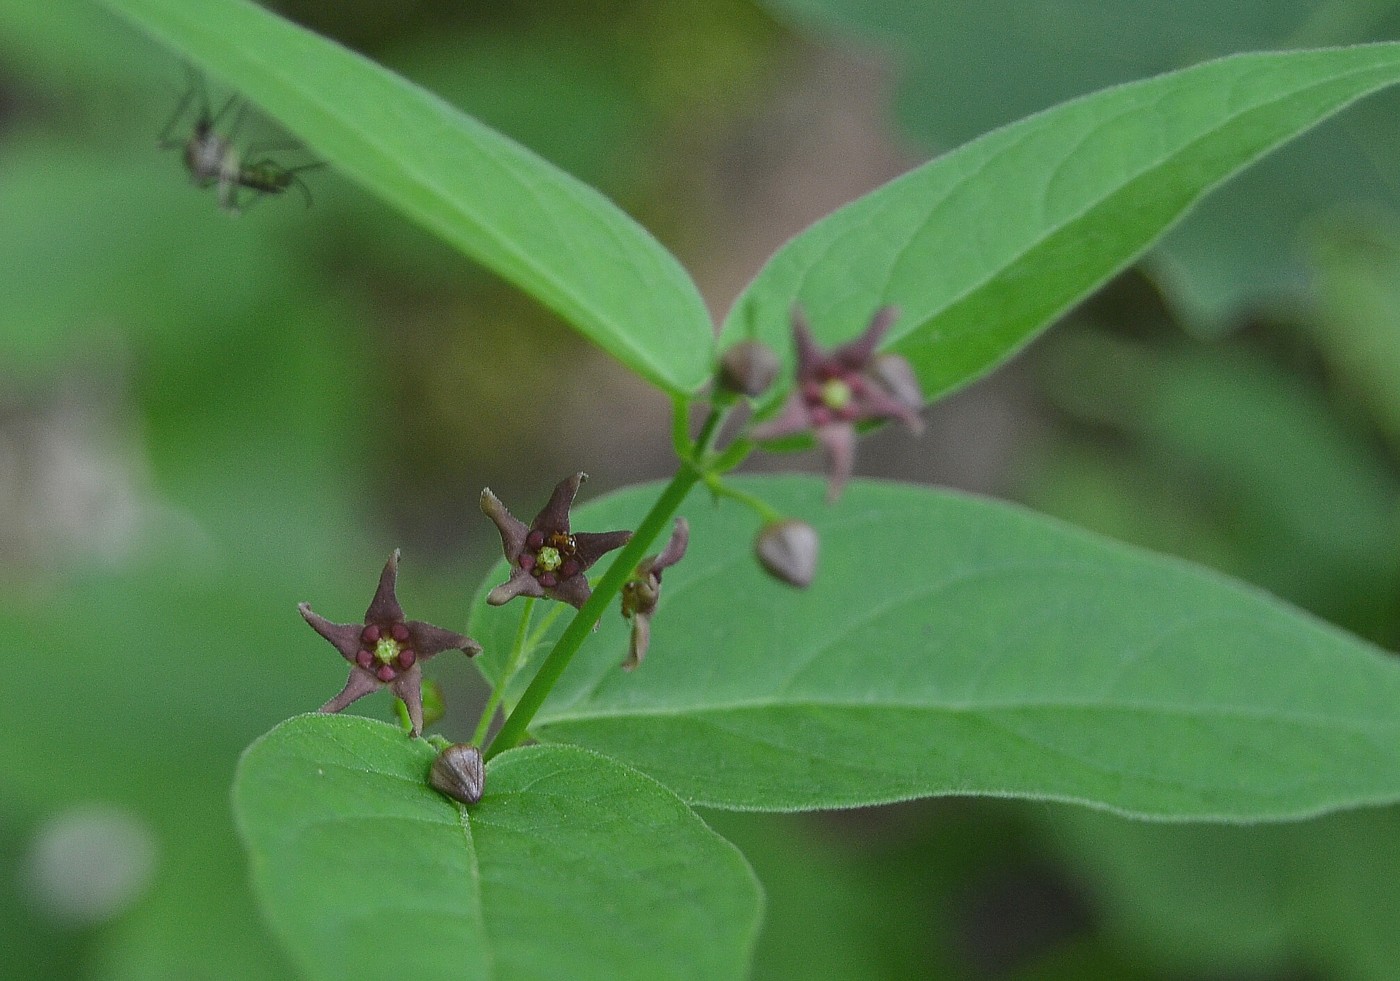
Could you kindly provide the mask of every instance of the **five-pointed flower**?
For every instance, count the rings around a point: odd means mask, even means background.
[[[352,666],[348,680],[342,691],[320,708],[320,712],[337,713],[358,699],[386,686],[406,705],[414,737],[421,736],[423,724],[422,684],[421,663],[445,650],[458,648],[471,657],[481,652],[481,646],[469,637],[423,622],[406,620],[395,593],[399,553],[396,549],[384,567],[373,599],[366,612],[363,624],[335,624],[313,612],[307,602],[299,604],[298,609],[308,624],[335,647]]]
[[[591,594],[585,573],[602,555],[625,544],[633,535],[629,530],[600,533],[571,533],[569,512],[578,489],[588,475],[580,472],[561,481],[555,488],[549,501],[528,527],[512,515],[489,488],[482,491],[479,507],[498,527],[505,557],[511,568],[509,579],[491,591],[487,598],[489,605],[501,605],[518,596],[551,598],[581,608]]]
[[[755,440],[776,440],[811,428],[827,453],[829,474],[828,500],[836,500],[852,471],[856,422],[898,419],[917,435],[924,427],[918,412],[923,400],[912,369],[904,358],[893,354],[875,355],[876,348],[897,317],[897,308],[887,306],[876,312],[868,328],[859,337],[827,353],[816,344],[803,312],[794,306],[792,320],[797,363],[795,388],[777,417],[755,427],[750,434]]]
[[[662,572],[679,561],[684,556],[689,536],[688,522],[682,517],[676,520],[674,529],[666,547],[660,554],[647,557],[638,565],[635,577],[624,585],[621,595],[621,611],[624,618],[631,621],[631,633],[628,656],[621,666],[628,671],[637,667],[645,657],[650,641],[650,621],[659,601]]]

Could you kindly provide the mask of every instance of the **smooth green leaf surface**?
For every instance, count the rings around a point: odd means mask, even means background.
[[[666,577],[647,662],[631,675],[617,669],[626,647],[620,618],[610,617],[565,673],[532,730],[541,739],[592,746],[650,773],[692,802],[731,808],[782,809],[859,805],[934,794],[988,794],[1078,801],[1134,814],[1173,818],[1278,819],[1400,797],[1400,662],[1252,588],[1193,566],[1125,547],[1008,505],[914,486],[859,482],[829,509],[816,477],[746,479],[741,486],[817,527],[823,550],[817,580],[806,593],[788,590],[762,576],[749,551],[755,523],[749,511],[695,494],[682,510],[691,523],[691,551]],[[651,488],[637,488],[581,509],[576,527],[626,527],[642,512]],[[484,669],[496,672],[519,613],[482,608],[479,597],[470,632],[488,648]]]
[[[447,981],[573,978],[741,978],[757,931],[761,901],[758,885],[742,856],[664,787],[616,762],[575,747],[531,747],[504,754],[488,767],[485,798],[466,810],[426,785],[433,749],[390,726],[348,716],[301,716],[282,724],[247,749],[235,783],[234,806],[252,860],[254,884],[266,912],[308,977],[348,981],[397,977]]]
[[[705,381],[711,364],[712,328],[697,289],[675,259],[642,228],[595,191],[433,95],[368,60],[243,0],[207,0],[196,6],[182,0],[102,0],[274,115],[314,153],[469,255],[527,291],[644,378],[675,394],[693,391]]]
[[[1322,47],[1391,39],[1400,33],[1395,5],[1364,0],[1234,0],[958,0],[764,0],[779,16],[848,46],[854,38],[888,53],[898,79],[891,112],[910,140],[939,152],[1061,101],[1212,58],[1249,51]],[[1254,307],[1302,291],[1302,254],[1292,247],[1308,221],[1348,203],[1384,202],[1392,211],[1400,202],[1391,177],[1400,161],[1392,123],[1400,101],[1389,95],[1322,127],[1243,174],[1169,235],[1156,251],[1156,266],[1175,306],[1204,326],[1219,327]]]
[[[887,302],[904,311],[888,341],[912,361],[929,400],[971,381],[1015,352],[1064,311],[1136,258],[1211,189],[1248,164],[1355,100],[1400,79],[1400,44],[1382,44],[1355,48],[1237,56],[1090,95],[1000,129],[904,175],[811,226],[780,250],[739,298],[724,327],[730,342],[753,333],[787,351],[788,311],[795,300],[807,310],[819,338],[833,342],[851,337]]]

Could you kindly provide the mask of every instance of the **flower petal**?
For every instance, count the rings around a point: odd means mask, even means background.
[[[420,662],[448,649],[459,649],[471,657],[481,653],[481,645],[467,636],[421,621],[409,621],[405,624],[410,632],[410,646]]]
[[[535,578],[526,570],[517,567],[512,572],[507,582],[496,587],[487,595],[487,604],[495,606],[503,605],[517,596],[523,595],[527,597],[540,598],[547,594]]]
[[[846,422],[836,422],[816,428],[816,435],[826,451],[828,466],[829,481],[827,499],[829,504],[837,500],[852,472],[856,436],[853,424]]]
[[[689,533],[688,523],[684,517],[678,517],[675,521],[673,532],[665,548],[652,562],[650,571],[658,574],[663,570],[677,563],[684,555],[688,545]]]
[[[805,314],[799,305],[795,304],[790,311],[797,359],[796,375],[799,382],[813,375],[818,367],[826,358],[815,340]]]
[[[421,737],[423,725],[422,673],[419,665],[416,663],[408,669],[401,672],[388,686],[394,695],[404,702],[411,724],[411,736]]]
[[[558,532],[566,534],[570,532],[570,519],[569,512],[580,485],[589,478],[585,472],[579,472],[557,483],[548,502],[535,519],[529,528],[550,533]]]
[[[352,669],[345,685],[340,693],[320,707],[319,711],[323,713],[337,713],[355,701],[383,687],[383,683],[369,672],[356,666]]]
[[[335,624],[314,613],[308,603],[303,602],[298,605],[299,612],[310,626],[337,649],[345,659],[353,664],[361,647],[360,635],[364,629],[363,624]]]
[[[509,562],[515,563],[524,548],[529,529],[524,523],[515,518],[490,489],[486,488],[480,493],[479,508],[496,525],[501,538],[504,555]]]
[[[612,550],[622,547],[631,539],[633,532],[624,530],[604,533],[579,533],[573,536],[577,547],[573,557],[580,563],[581,569],[585,570],[592,566],[601,556]]]
[[[365,623],[401,622],[404,618],[404,614],[395,594],[399,553],[396,548],[389,558],[382,572],[375,595],[365,615]]]
[[[866,330],[856,338],[832,352],[832,357],[839,360],[848,367],[855,369],[861,369],[868,363],[884,337],[899,315],[899,309],[894,306],[885,306],[876,312]]]
[[[591,595],[591,589],[588,584],[586,576],[581,572],[573,576],[561,581],[556,586],[543,588],[543,594],[548,597],[568,604],[581,609]]]
[[[795,391],[790,394],[781,411],[777,416],[752,428],[749,434],[750,438],[761,441],[782,438],[809,429],[812,424],[808,409],[800,391]]]
[[[628,656],[621,666],[624,671],[630,671],[638,667],[646,655],[650,642],[650,614],[640,613],[633,617]]]

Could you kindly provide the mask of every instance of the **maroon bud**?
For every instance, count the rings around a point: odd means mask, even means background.
[[[386,683],[392,681],[397,675],[396,671],[389,665],[381,665],[376,672],[376,677],[382,682]]]
[[[564,561],[558,570],[559,576],[563,579],[567,579],[577,574],[581,569],[580,563],[575,559],[570,558]]]
[[[771,385],[781,368],[778,358],[767,346],[756,340],[745,340],[731,347],[721,359],[719,381],[723,388],[751,397],[756,397],[764,393]]]
[[[528,553],[522,553],[519,558],[519,567],[527,571],[532,570],[536,562],[536,557]]]
[[[381,636],[381,632],[379,627],[374,625],[370,625],[365,627],[361,634],[361,641],[367,645],[373,645],[377,643]]]
[[[545,588],[552,588],[558,584],[558,579],[554,573],[547,572],[542,574],[538,577],[540,585]]]
[[[356,656],[356,663],[362,668],[369,669],[374,659],[372,652],[365,650],[360,650]]]
[[[465,804],[477,804],[483,796],[485,775],[483,758],[478,747],[465,744],[454,744],[441,751],[430,766],[429,784],[440,792]]]
[[[527,535],[526,542],[527,546],[534,550],[540,549],[543,545],[545,540],[545,536],[543,532],[538,530],[533,530]]]
[[[400,651],[397,656],[396,661],[400,669],[405,670],[413,666],[417,659],[416,653],[411,649],[405,649]]]
[[[393,640],[401,644],[409,640],[410,633],[406,625],[402,623],[396,623],[391,628],[390,633]]]
[[[766,524],[760,531],[755,541],[756,555],[763,568],[777,579],[798,588],[807,588],[814,578],[819,550],[819,536],[815,529],[806,523],[791,518]]]
[[[818,426],[828,425],[832,420],[832,413],[830,409],[823,405],[819,405],[810,409],[810,414],[813,425]]]

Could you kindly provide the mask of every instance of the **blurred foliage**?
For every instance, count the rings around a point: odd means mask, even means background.
[[[482,482],[526,498],[594,453],[641,477],[651,460],[627,436],[665,433],[666,417],[548,316],[325,171],[314,174],[315,208],[270,200],[231,220],[153,143],[186,83],[176,60],[88,5],[0,2],[0,573],[7,654],[28,671],[7,697],[0,755],[0,942],[7,977],[249,980],[290,975],[257,919],[227,811],[228,786],[238,751],[277,720],[317,705],[343,682],[343,667],[307,636],[292,607],[305,598],[335,618],[353,617],[389,548],[407,545],[401,595],[411,614],[450,625],[465,621],[464,582],[489,559],[490,535],[469,519]],[[1018,492],[1036,506],[1127,540],[1217,565],[1389,646],[1400,642],[1396,491],[1400,477],[1400,237],[1393,222],[1394,102],[1378,99],[1330,125],[1207,204],[1170,247],[1192,282],[1185,309],[1268,314],[1212,346],[1191,340],[1143,279],[1128,277],[1038,352],[1047,418]],[[1164,828],[1049,807],[955,800],[831,816],[712,816],[750,856],[771,898],[756,977],[1036,979],[1206,977],[1385,979],[1395,974],[1400,861],[1392,811],[1363,812],[1278,828]],[[285,3],[288,13],[416,78],[610,194],[685,257],[713,248],[696,171],[794,45],[750,2],[321,3]],[[770,6],[892,38],[908,80],[896,111],[910,134],[937,148],[1093,87],[1253,46],[1343,42],[1395,34],[1393,3],[938,4],[773,0]],[[36,835],[54,817],[93,800],[118,806],[151,830],[159,846],[151,888],[104,923],[72,925],[35,906],[24,880]],[[471,697],[469,669],[457,662],[438,672],[452,704]],[[376,695],[363,710],[388,717],[388,699]]]

